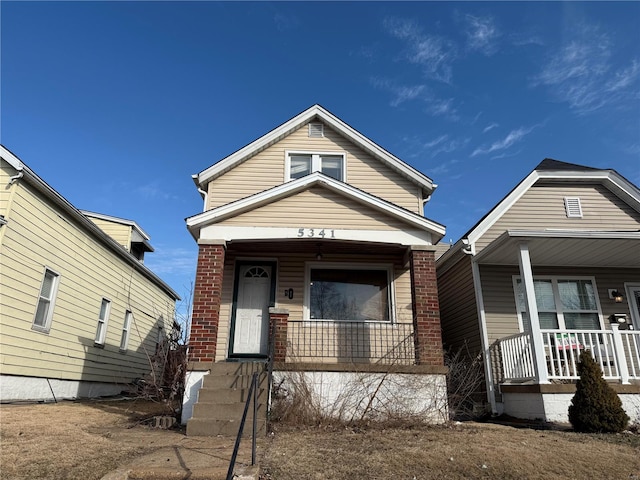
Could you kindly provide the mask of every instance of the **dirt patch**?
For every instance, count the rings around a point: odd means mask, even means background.
[[[280,431],[273,437],[262,461],[264,479],[284,480],[295,479],[332,480],[362,478],[423,480],[434,479],[617,479],[640,480],[640,436],[628,433],[608,435],[590,435],[564,431],[536,430],[492,424],[467,422],[444,427],[430,427],[407,429],[392,428],[388,429],[376,428],[362,430],[329,428],[295,429]]]
[[[4,480],[38,479],[65,480],[84,480],[99,479],[107,473],[137,456],[154,451],[158,448],[179,443],[185,435],[179,430],[160,430],[146,426],[144,420],[167,412],[165,405],[147,401],[137,400],[133,401],[105,401],[63,402],[56,404],[0,405],[0,432],[2,444],[0,460],[0,478]]]

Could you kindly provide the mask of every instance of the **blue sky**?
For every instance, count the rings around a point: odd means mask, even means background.
[[[447,226],[445,241],[456,240],[545,157],[597,167],[611,168],[640,185],[640,2],[603,3],[508,2],[355,2],[351,3],[241,2],[0,2],[1,25],[0,141],[78,208],[136,220],[149,234],[156,251],[148,256],[145,263],[185,297],[195,274],[197,246],[185,228],[184,218],[202,211],[202,201],[190,177],[317,102],[365,135],[432,178],[439,185],[426,209],[426,216]]]

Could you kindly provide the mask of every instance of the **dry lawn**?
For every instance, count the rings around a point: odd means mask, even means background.
[[[443,427],[371,429],[361,431],[352,429],[293,429],[278,432],[273,438],[262,462],[265,479],[284,480],[400,479],[413,480],[442,479],[609,479],[640,480],[640,435],[627,433],[612,435],[590,435],[564,431],[521,429],[500,425],[469,422]]]
[[[177,442],[184,436],[180,432],[152,429],[140,424],[142,419],[166,412],[161,405],[145,401],[127,401],[62,402],[57,404],[0,405],[0,438],[1,444],[0,467],[0,480],[40,479],[55,480],[87,480],[98,479],[134,457]]]

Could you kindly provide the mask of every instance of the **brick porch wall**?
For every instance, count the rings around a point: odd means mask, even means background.
[[[270,320],[270,332],[273,332],[274,336],[274,345],[273,360],[276,362],[283,362],[286,360],[287,340],[287,329],[288,325],[289,311],[285,309],[280,309],[271,307],[269,310]]]
[[[189,341],[189,361],[196,362],[211,362],[215,361],[223,278],[225,251],[224,245],[200,244],[199,250],[193,301],[193,308]]]
[[[415,343],[416,363],[420,365],[428,365],[441,366],[444,362],[438,297],[435,262],[435,252],[426,250],[412,250],[410,260],[412,306],[415,335],[414,339]]]

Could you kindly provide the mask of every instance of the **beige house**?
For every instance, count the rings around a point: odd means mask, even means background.
[[[214,370],[216,364],[251,360],[265,362],[271,350],[278,371],[304,370],[331,391],[338,391],[344,379],[337,373],[357,370],[376,373],[387,372],[390,366],[429,375],[441,390],[445,384],[434,263],[434,245],[444,236],[445,227],[424,217],[423,208],[436,187],[432,180],[379,146],[317,104],[313,106],[256,140],[192,177],[204,200],[204,212],[186,219],[187,226],[199,246],[189,353],[191,372],[183,421],[188,420],[203,377]],[[330,378],[317,376],[328,372],[337,374]]]
[[[614,170],[602,170],[546,159],[541,163],[459,241],[436,261],[444,344],[451,348],[467,347],[472,354],[480,354],[484,358],[487,399],[494,414],[504,413],[522,418],[539,418],[551,421],[568,421],[567,409],[575,390],[577,358],[582,351],[589,350],[602,369],[604,376],[619,393],[630,417],[640,419],[640,190]]]
[[[2,401],[29,400],[47,400],[116,394],[127,388],[131,382],[148,374],[151,369],[149,359],[173,328],[175,302],[179,297],[172,289],[142,263],[144,252],[152,251],[148,236],[135,222],[103,215],[79,211],[6,148],[0,147],[0,350],[0,396]]]

